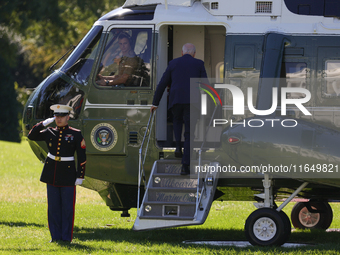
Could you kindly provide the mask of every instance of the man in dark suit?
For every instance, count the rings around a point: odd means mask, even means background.
[[[28,138],[35,141],[45,141],[49,151],[47,155],[41,176],[40,181],[47,184],[48,220],[48,224],[52,239],[51,241],[62,241],[71,242],[73,237],[74,212],[76,195],[76,190],[75,185],[80,185],[84,179],[86,159],[86,144],[80,130],[68,126],[69,114],[73,107],[57,104],[50,107],[54,112],[55,117],[49,118],[35,125],[29,133]],[[53,128],[44,128],[55,120],[57,127]],[[77,166],[76,168],[74,155],[77,151]]]
[[[173,116],[173,124],[176,144],[175,157],[182,157],[181,139],[183,122],[185,126],[184,137],[185,138],[184,145],[184,151],[182,159],[182,169],[181,174],[185,175],[190,173],[190,132],[190,107],[190,78],[207,78],[207,76],[203,61],[194,58],[196,52],[195,45],[188,43],[182,46],[182,57],[174,59],[170,62],[159,83],[155,92],[153,101],[153,105],[150,110],[152,112],[157,109],[165,89],[169,84],[170,86],[169,101],[168,108],[172,110]],[[193,124],[191,128],[195,128]]]

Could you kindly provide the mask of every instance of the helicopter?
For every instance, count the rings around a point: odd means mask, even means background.
[[[122,217],[129,216],[129,209],[138,208],[134,230],[140,230],[203,224],[207,217],[213,201],[254,201],[257,208],[245,221],[245,235],[252,245],[281,245],[288,240],[291,232],[291,221],[282,209],[296,197],[304,200],[295,204],[290,216],[294,227],[327,229],[332,222],[333,212],[329,203],[340,199],[339,163],[340,157],[338,146],[340,139],[340,3],[326,0],[274,0],[268,1],[246,0],[213,1],[209,0],[127,0],[123,6],[108,13],[95,22],[87,34],[75,48],[59,69],[55,70],[35,88],[25,107],[23,117],[23,130],[26,135],[36,123],[52,116],[51,104],[65,104],[71,106],[70,125],[81,130],[87,143],[87,168],[83,187],[97,191],[111,211],[122,211]],[[172,117],[167,108],[167,90],[164,94],[156,113],[150,114],[155,89],[170,60],[181,56],[181,46],[190,41],[196,45],[196,58],[204,61],[209,80],[192,79],[193,97],[199,92],[201,113],[191,142],[192,160],[190,176],[180,176],[180,160],[174,157],[175,143],[172,126]],[[28,141],[38,160],[44,161],[48,151],[45,143]],[[113,82],[121,73],[122,65],[131,72],[121,82]],[[122,34],[129,47],[129,61],[123,53]],[[112,82],[102,83],[102,77],[112,77]],[[285,201],[279,206],[275,203]]]

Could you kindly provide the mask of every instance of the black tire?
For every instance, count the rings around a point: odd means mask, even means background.
[[[326,229],[332,224],[333,214],[332,209],[328,203],[324,202],[310,201],[309,203],[312,209],[320,211],[319,213],[314,213],[309,212],[307,208],[306,203],[302,202],[296,203],[292,209],[291,214],[291,220],[294,227],[300,229]]]
[[[287,222],[284,218],[283,214],[278,212],[274,209],[270,208],[262,208],[257,210],[250,214],[246,221],[245,226],[245,234],[248,240],[252,245],[267,246],[280,246],[288,240],[289,236]],[[290,223],[289,225],[289,233],[290,231]]]
[[[291,233],[291,223],[289,218],[285,212],[284,211],[280,211],[279,214],[283,220],[285,225],[285,231],[286,235],[285,238],[286,242],[290,237]]]

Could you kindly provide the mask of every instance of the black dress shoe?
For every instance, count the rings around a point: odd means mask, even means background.
[[[183,164],[182,166],[181,173],[179,174],[184,175],[189,175],[190,174],[190,170],[189,165],[185,165]]]
[[[180,148],[176,148],[175,153],[175,157],[178,158],[182,158],[183,154],[182,153],[182,149]]]

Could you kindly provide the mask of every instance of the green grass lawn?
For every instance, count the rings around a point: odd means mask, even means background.
[[[96,192],[81,187],[77,187],[77,199],[75,221],[74,238],[72,244],[49,243],[50,237],[47,222],[46,187],[39,179],[43,164],[37,160],[26,141],[19,144],[0,141],[0,254],[109,254],[113,253],[178,254],[336,254],[340,253],[340,232],[310,231],[293,231],[289,242],[304,242],[312,245],[297,248],[253,247],[241,248],[183,244],[184,240],[246,240],[243,230],[245,220],[255,208],[251,202],[214,202],[205,225],[137,232],[131,230],[136,216],[136,209],[130,210],[131,218],[120,218],[120,212],[112,212],[104,203]],[[331,203],[335,217],[330,228],[340,228],[340,222],[337,213],[340,208],[339,204]],[[289,204],[284,210],[289,216],[293,204]]]

